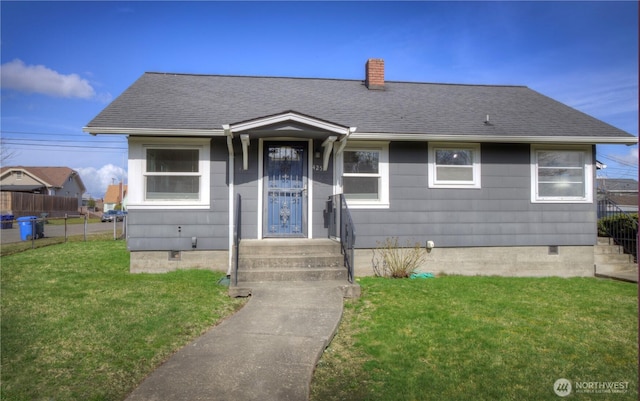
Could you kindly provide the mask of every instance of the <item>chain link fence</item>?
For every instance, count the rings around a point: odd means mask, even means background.
[[[64,217],[28,216],[19,217],[15,219],[11,216],[3,215],[1,220],[0,243],[3,249],[2,254],[6,254],[5,250],[11,251],[13,249],[21,250],[71,241],[86,241],[97,237],[107,239],[126,239],[127,219],[125,215],[111,221],[100,221],[100,219],[88,219],[86,215],[65,215]]]

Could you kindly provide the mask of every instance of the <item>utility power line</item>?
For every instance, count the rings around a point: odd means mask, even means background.
[[[1,130],[3,131],[0,131],[2,134],[13,134],[30,135],[34,135],[57,136],[66,136],[85,137],[89,137],[89,134],[75,134],[63,133],[41,132],[19,131],[5,130]]]
[[[17,143],[15,144],[24,143],[26,144],[33,143],[91,143],[89,142],[81,141],[77,140],[63,139],[34,139],[18,138],[4,137],[3,140],[5,142],[11,141]],[[104,144],[125,144],[121,141],[97,141],[93,143],[97,145]]]
[[[37,143],[33,144],[22,142],[17,142],[13,140],[8,139],[3,141],[3,144],[16,145],[22,148],[27,149],[34,147],[44,147],[67,148],[72,148],[93,149],[97,150],[106,149],[111,149],[126,150],[128,147],[106,146],[102,146],[98,143],[89,145],[63,145],[52,143],[53,144],[43,143]],[[78,143],[75,141],[67,141],[72,142]]]
[[[630,167],[638,167],[638,163],[635,163],[631,161],[618,157],[611,155],[598,155],[598,159],[599,158],[611,161],[619,164],[622,165]]]

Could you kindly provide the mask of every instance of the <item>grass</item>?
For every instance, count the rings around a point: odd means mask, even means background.
[[[105,241],[73,242],[31,250],[1,258],[2,319],[1,324],[2,400],[121,400],[158,365],[178,349],[239,308],[243,301],[229,298],[226,293],[227,288],[216,283],[224,274],[198,270],[180,271],[158,275],[128,273],[129,261],[125,241]]]
[[[363,297],[346,303],[344,317],[338,333],[318,364],[311,388],[312,401],[344,400],[560,400],[553,390],[554,381],[562,377],[575,382],[628,382],[628,390],[623,394],[602,394],[574,393],[566,399],[587,400],[638,400],[638,310],[637,285],[590,278],[518,278],[447,276],[429,280],[362,278]]]
[[[637,400],[638,318],[637,285],[596,279],[466,277],[448,276],[427,280],[362,278],[363,297],[346,303],[341,328],[319,363],[311,387],[312,400],[558,400],[552,385],[559,377],[575,382],[629,382],[625,394],[572,394],[566,399],[587,400]],[[70,242],[1,257],[1,400],[121,400],[160,363],[185,344],[240,307],[243,301],[227,298],[225,287],[216,284],[223,274],[193,270],[158,275],[128,274],[128,253],[124,241]]]
[[[62,244],[66,241],[64,237],[45,237],[34,241],[23,241],[6,244],[2,244],[0,251],[0,256],[7,256],[33,249],[48,247],[49,246]],[[102,233],[98,234],[91,234],[87,235],[87,241],[105,241],[109,240],[113,241],[113,233]],[[66,242],[84,242],[84,235],[69,235]]]
[[[60,218],[47,218],[47,224],[56,225],[65,225],[65,217]],[[84,217],[70,217],[66,219],[67,224],[84,224]],[[86,220],[89,223],[100,223],[102,219],[98,218],[90,218]]]
[[[23,252],[27,250],[35,249],[65,243],[65,239],[63,235],[56,237],[47,237],[32,241],[23,241],[12,243],[2,244],[0,248],[0,256],[7,256]],[[104,232],[106,233],[88,234],[87,237],[87,241],[97,241],[101,240],[105,241],[109,240],[113,241],[113,232]],[[67,237],[66,242],[85,242],[84,235],[71,235]]]

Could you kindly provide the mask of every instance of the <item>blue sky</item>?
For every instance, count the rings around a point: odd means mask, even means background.
[[[32,165],[65,166],[78,169],[92,196],[101,196],[109,183],[126,175],[126,141],[123,137],[105,136],[92,137],[81,130],[87,123],[146,71],[216,74],[364,79],[364,62],[369,58],[384,58],[386,80],[427,82],[524,85],[638,136],[638,2],[178,2],[0,2],[1,19],[1,127],[4,152],[14,155],[4,165]],[[610,177],[637,178],[638,146],[598,146],[598,158],[609,166],[603,173]]]

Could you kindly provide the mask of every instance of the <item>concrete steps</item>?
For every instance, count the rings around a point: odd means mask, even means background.
[[[240,254],[239,262],[242,270],[269,269],[286,269],[343,267],[343,256],[341,255],[339,243],[326,239],[319,240],[297,239],[283,239],[281,240],[242,240],[240,244]]]
[[[248,240],[244,239],[239,244],[239,257],[236,286],[236,272],[232,272],[229,294],[234,297],[251,295],[251,289],[264,283],[280,283],[284,285],[288,283],[303,283],[308,282],[312,285],[322,285],[334,283],[340,283],[339,287],[343,290],[345,297],[359,296],[359,286],[347,282],[347,270],[344,266],[344,259],[340,249],[340,243],[327,239],[280,239]]]
[[[594,253],[595,275],[606,275],[612,273],[626,272],[633,273],[638,271],[638,265],[633,260],[633,255],[625,254],[622,248],[614,243],[612,239],[603,237],[599,237],[596,245],[594,248]]]

